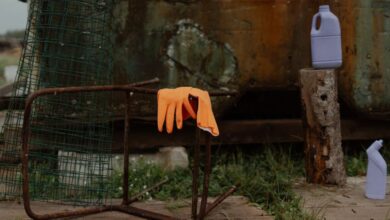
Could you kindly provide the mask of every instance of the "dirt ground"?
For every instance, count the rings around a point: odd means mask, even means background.
[[[302,180],[295,185],[295,192],[303,197],[303,205],[305,210],[312,213],[318,217],[318,219],[329,220],[384,220],[390,219],[390,198],[389,193],[386,194],[386,198],[383,200],[375,200],[367,199],[364,195],[365,177],[351,177],[347,179],[347,184],[345,187],[341,188],[333,186],[322,186],[307,184]],[[390,188],[390,177],[388,177],[387,185],[388,193]]]
[[[269,215],[258,207],[248,202],[247,198],[240,196],[232,196],[228,198],[219,206],[212,211],[207,219],[223,220],[247,220],[251,219],[262,220],[271,220],[274,218]],[[134,206],[178,217],[180,218],[189,219],[190,215],[190,203],[189,199],[184,201],[179,201],[167,202],[155,201],[139,202],[134,204]],[[17,202],[0,202],[0,220],[20,220],[29,219],[25,213],[23,205]],[[113,220],[140,220],[141,218],[131,216],[116,212],[104,212],[106,213],[97,214],[84,217],[72,218],[72,219],[95,220],[104,220],[108,219]],[[41,214],[61,210],[71,210],[75,207],[69,206],[61,206],[54,204],[39,202],[34,202],[32,208],[34,212]],[[115,201],[116,203],[120,203],[120,201]]]

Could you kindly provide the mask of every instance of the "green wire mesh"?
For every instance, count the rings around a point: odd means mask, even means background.
[[[0,149],[0,198],[9,199],[21,196],[21,131],[23,119],[24,98],[32,92],[42,88],[71,86],[102,85],[112,84],[111,70],[112,62],[112,47],[109,37],[109,17],[114,3],[110,0],[31,0],[30,5],[28,23],[25,36],[26,45],[19,63],[18,75],[13,94],[14,98],[10,105],[3,128],[4,144]],[[34,103],[31,116],[30,153],[29,157],[30,195],[31,199],[43,201],[59,201],[76,205],[99,204],[105,203],[110,191],[110,185],[106,182],[111,172],[111,161],[112,127],[110,123],[110,93],[77,93],[47,96],[38,98]]]

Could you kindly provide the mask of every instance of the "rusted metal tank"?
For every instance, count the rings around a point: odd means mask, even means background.
[[[316,13],[320,4],[330,4],[332,10],[340,19],[342,30],[344,63],[339,72],[339,88],[341,98],[353,109],[368,116],[379,117],[383,120],[390,117],[390,0],[331,0],[327,1],[309,0],[159,0],[152,1],[136,0],[120,0],[113,12],[114,21],[112,27],[115,46],[114,81],[118,83],[148,79],[157,76],[162,80],[160,87],[190,85],[212,90],[235,90],[244,91],[249,88],[274,89],[297,89],[297,80],[299,69],[310,66],[310,28],[312,16]],[[218,101],[216,105],[218,112],[238,100],[232,98]],[[147,109],[141,109],[138,113],[147,112]]]

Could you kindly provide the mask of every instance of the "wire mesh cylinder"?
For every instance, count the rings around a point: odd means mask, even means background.
[[[4,138],[4,145],[0,149],[0,197],[7,198],[17,197],[21,195],[21,176],[20,172],[21,136],[24,103],[20,101],[32,92],[41,88],[92,85],[102,85],[111,84],[112,48],[109,36],[109,19],[113,4],[111,0],[63,0],[59,1],[45,0],[33,0],[30,2],[28,23],[25,35],[25,47],[19,63],[18,75],[13,94],[14,98],[10,105],[3,128]],[[75,204],[100,204],[104,203],[110,189],[106,179],[111,170],[111,159],[112,129],[110,123],[110,93],[78,93],[76,94],[65,94],[43,97],[36,100],[33,106],[31,121],[29,166],[30,182],[30,195],[32,199],[47,201],[55,200]]]

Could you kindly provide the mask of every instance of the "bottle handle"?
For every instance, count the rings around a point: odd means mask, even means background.
[[[321,23],[318,29],[316,27],[316,23],[319,17],[320,18],[321,18],[321,14],[320,13],[316,13],[313,17],[312,22],[312,31],[315,30],[313,31],[319,32],[319,31],[321,27]],[[321,22],[322,24],[322,21]]]

